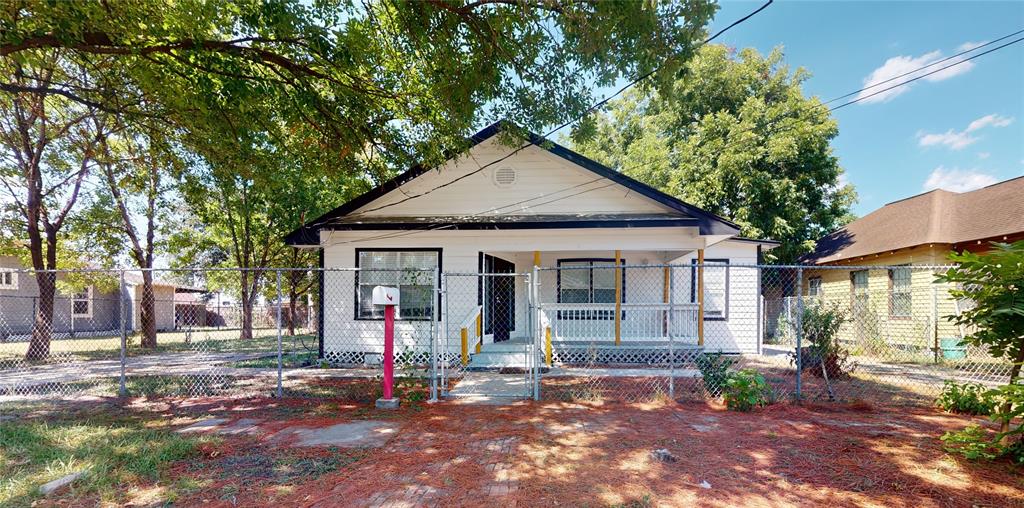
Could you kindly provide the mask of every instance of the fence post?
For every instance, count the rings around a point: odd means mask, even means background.
[[[443,288],[441,285],[441,276],[439,268],[435,268],[433,286],[435,296],[432,297],[431,327],[430,342],[430,395],[429,402],[437,402],[439,398],[438,392],[439,388],[437,374],[437,353],[438,334],[440,333],[440,326],[435,327],[435,324],[440,324],[445,317],[439,314],[440,310],[436,300],[443,297]]]
[[[933,281],[931,287],[931,318],[933,341],[933,345],[934,363],[938,364],[940,360],[940,348],[938,327],[937,304],[937,290]]]
[[[120,270],[119,295],[119,305],[121,341],[120,344],[120,364],[119,387],[119,395],[123,397],[127,395],[126,386],[126,348],[127,344],[125,306],[126,291],[124,270]]]
[[[674,292],[674,276],[671,266],[667,267],[668,275],[668,316],[667,323],[669,343],[669,397],[674,400],[674,368],[675,364],[674,341],[674,305],[675,301]]]
[[[283,389],[282,385],[283,371],[282,336],[282,294],[281,269],[276,269],[276,304],[277,338],[277,391],[276,389],[277,398],[283,398]]]
[[[547,335],[541,333],[544,328],[544,324],[542,318],[542,309],[539,290],[540,284],[540,266],[534,265],[530,282],[530,287],[535,315],[534,320],[533,336],[535,347],[540,343],[542,335],[545,336],[545,350],[546,360],[549,359],[550,343],[547,339]],[[533,392],[534,400],[539,401],[541,398],[541,378],[542,374],[539,365],[534,380],[534,388]],[[551,362],[547,366],[552,367]]]
[[[796,323],[795,327],[796,343],[796,399],[798,403],[802,400],[802,340],[803,332],[802,328],[803,312],[803,294],[802,290],[803,272],[803,266],[797,266],[797,279],[796,283],[797,301]]]

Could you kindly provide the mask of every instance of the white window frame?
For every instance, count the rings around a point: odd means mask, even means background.
[[[0,269],[0,290],[18,290],[18,272],[12,269]]]
[[[815,276],[808,279],[808,297],[818,297],[822,296],[822,292],[823,288],[822,283],[822,276]]]
[[[81,297],[81,292],[77,292],[72,295],[72,318],[93,318],[93,295],[94,289],[92,285],[90,285],[85,288],[84,292],[86,295],[85,299]],[[83,313],[76,312],[76,305],[80,302],[85,302],[87,306],[87,312]]]

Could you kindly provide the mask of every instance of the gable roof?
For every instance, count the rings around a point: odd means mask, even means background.
[[[529,229],[547,227],[573,228],[584,227],[698,226],[701,235],[738,235],[739,227],[730,221],[685,202],[636,180],[550,140],[529,131],[528,136],[531,144],[604,178],[608,179],[683,215],[683,217],[603,218],[593,216],[576,220],[566,217],[561,220],[547,220],[541,216],[527,220],[510,219],[506,217],[430,217],[428,221],[418,218],[374,218],[356,222],[344,222],[342,218],[433,169],[419,163],[375,188],[308,222],[285,237],[285,242],[290,245],[318,245],[320,229],[370,230],[413,229],[443,225],[450,229]],[[468,150],[493,137],[511,125],[499,120],[470,137]]]
[[[968,192],[958,193],[939,189],[890,203],[875,211],[820,239],[814,252],[803,257],[802,261],[820,264],[899,249],[929,244],[952,244],[1017,234],[1024,232],[1024,177],[1019,177]]]

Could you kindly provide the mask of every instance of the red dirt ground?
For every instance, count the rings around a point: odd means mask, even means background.
[[[133,400],[124,408],[185,423],[207,415],[228,418],[256,418],[264,421],[258,434],[226,436],[219,445],[202,447],[201,456],[172,466],[155,486],[135,486],[136,490],[198,481],[174,506],[277,506],[281,507],[386,506],[859,506],[1024,506],[1024,468],[1005,462],[972,462],[943,452],[938,436],[971,423],[987,424],[985,419],[945,414],[928,408],[777,404],[749,413],[728,412],[719,404],[699,402],[520,402],[505,406],[407,403],[397,412],[377,412],[368,397],[353,395],[350,402],[259,399]],[[395,420],[401,429],[383,448],[358,450],[290,448],[273,434],[289,426],[319,427],[363,419]],[[657,460],[651,451],[665,448],[674,460]]]
[[[938,435],[983,419],[949,415],[926,409],[776,405],[747,414],[730,412],[715,404],[658,402],[643,404],[612,403],[522,402],[507,406],[421,405],[394,413],[380,413],[363,403],[313,407],[268,400],[275,407],[262,409],[256,399],[237,404],[220,405],[218,413],[273,419],[262,436],[232,437],[203,457],[216,470],[225,456],[258,450],[270,455],[323,456],[324,450],[299,450],[270,445],[272,432],[288,425],[323,426],[354,419],[383,418],[401,421],[401,430],[385,447],[371,450],[328,452],[344,455],[343,466],[309,481],[248,481],[224,499],[225,484],[238,481],[229,471],[205,476],[216,479],[176,505],[233,506],[273,505],[282,506],[689,506],[1024,506],[1023,470],[1006,462],[975,463],[944,453]],[[650,454],[653,449],[667,449],[676,461],[659,461]],[[174,468],[172,476],[194,474],[194,465]]]

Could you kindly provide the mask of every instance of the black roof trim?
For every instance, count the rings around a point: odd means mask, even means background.
[[[730,221],[671,196],[550,140],[529,131],[529,139],[532,144],[653,200],[671,209],[687,214],[695,220],[702,235],[737,235],[740,227]],[[347,215],[392,191],[427,172],[431,169],[419,163],[399,175],[311,221],[287,235],[284,241],[290,245],[319,245],[318,231],[325,227],[324,222]],[[509,124],[504,121],[497,121],[468,138],[470,143],[464,150],[469,150],[506,129]],[[571,227],[600,227],[598,226],[567,226]]]

